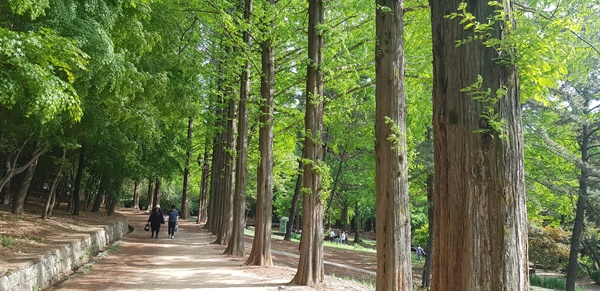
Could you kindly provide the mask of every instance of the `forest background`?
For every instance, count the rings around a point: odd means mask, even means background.
[[[196,214],[201,222],[210,219],[206,208],[233,207],[235,175],[244,176],[245,217],[255,218],[261,169],[260,132],[266,125],[262,88],[264,43],[272,43],[274,84],[272,112],[272,172],[272,222],[278,223],[281,217],[292,217],[288,236],[293,225],[302,228],[301,169],[305,132],[306,86],[308,59],[308,6],[305,0],[256,1],[252,10],[241,1],[136,1],[104,0],[90,1],[58,0],[36,1],[13,0],[0,2],[0,119],[1,201],[17,214],[25,211],[27,194],[37,189],[49,193],[44,216],[50,215],[53,207],[64,201],[74,214],[87,210],[98,212],[104,203],[109,213],[119,204],[147,209],[159,204],[164,207],[177,204],[184,218]],[[530,261],[555,269],[566,268],[574,241],[582,247],[575,250],[583,274],[599,269],[600,257],[599,141],[600,117],[600,5],[587,0],[522,1],[513,2],[516,25],[503,44],[483,39],[462,40],[492,46],[512,45],[517,53],[513,57],[519,71],[523,120]],[[325,40],[321,68],[323,76],[323,164],[319,165],[323,178],[324,226],[338,229],[374,231],[376,224],[374,129],[375,109],[375,3],[359,0],[325,0],[325,23],[318,27]],[[406,139],[409,167],[410,224],[413,244],[428,245],[431,197],[428,193],[433,175],[432,104],[433,70],[431,15],[428,1],[404,1],[405,47]],[[477,25],[466,10],[459,7],[451,18],[470,29]],[[240,144],[247,144],[247,160],[241,168],[234,168],[240,157]],[[216,204],[220,193],[232,193],[222,204]],[[225,245],[231,233],[225,232],[218,237]],[[247,127],[247,142],[238,129]],[[238,122],[240,116],[247,118],[247,125]]]

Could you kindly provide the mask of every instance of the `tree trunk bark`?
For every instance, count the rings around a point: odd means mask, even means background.
[[[44,206],[44,208],[42,212],[42,219],[45,219],[44,220],[48,218],[51,211],[51,205],[54,200],[54,199],[58,185],[63,175],[62,174],[64,167],[65,163],[64,161],[66,157],[66,150],[63,150],[63,153],[62,158],[60,161],[60,165],[56,173],[56,175],[49,190],[48,196]]]
[[[72,192],[73,210],[72,215],[79,215],[80,213],[81,202],[80,199],[81,184],[83,176],[83,173],[85,165],[85,154],[83,148],[80,151],[78,166],[77,172],[74,183],[74,188]]]
[[[302,178],[303,180],[302,170],[304,166],[301,159],[299,159],[299,168],[293,197],[290,209],[289,219],[290,219],[286,228],[286,232],[283,240],[290,241],[291,239],[291,234],[293,226],[295,222],[295,218],[297,211],[298,203],[302,188]]]
[[[231,152],[236,148],[235,136],[236,126],[235,122],[237,113],[237,105],[233,97],[233,89],[228,89],[229,95],[227,99],[226,122],[226,130],[224,133],[224,146],[225,150],[223,152],[223,177],[220,182],[222,191],[221,204],[221,210],[219,213],[220,227],[217,228],[216,239],[215,244],[225,245],[229,240],[232,231],[233,217],[233,185],[235,173],[234,168],[235,163]]]
[[[202,161],[199,160],[198,162],[201,168],[201,179],[199,201],[198,218],[197,223],[201,224],[203,223],[207,223],[208,214],[207,209],[207,195],[208,191],[209,171],[209,160],[210,158],[209,153],[209,149],[205,148],[203,159]]]
[[[476,40],[457,47],[456,41],[473,37],[474,31],[464,28],[459,19],[449,19],[444,17],[456,11],[462,0],[431,0],[433,37],[434,75],[433,97],[434,117],[434,199],[435,203],[434,246],[434,261],[431,288],[437,290],[529,290],[527,242],[527,225],[523,157],[523,135],[521,121],[521,107],[517,72],[513,64],[498,64],[498,58],[510,56],[514,52],[485,47],[481,42]],[[491,6],[485,1],[469,1],[467,9],[479,21],[487,22],[498,8]],[[506,23],[497,21],[488,32],[490,37],[500,39],[508,32]],[[493,101],[477,100],[473,95],[484,94],[489,91]],[[503,0],[505,15],[511,15],[512,4]],[[481,117],[490,110],[499,117]],[[504,122],[503,126],[493,125],[500,120]],[[498,90],[507,92],[498,96]]]
[[[156,178],[153,197],[153,209],[157,206],[161,205],[160,204],[161,194],[161,187],[162,183],[161,178]]]
[[[0,187],[0,195],[2,195],[2,204],[0,205],[7,205],[10,203],[12,194],[10,187],[11,186],[11,182],[12,176],[11,178],[7,180],[4,187]],[[4,168],[5,173],[9,173],[11,170],[11,154],[7,153],[8,154],[2,155],[2,156],[4,160],[3,161]]]
[[[360,243],[360,230],[361,224],[359,207],[358,203],[356,203],[355,208],[355,222],[356,226],[354,239],[353,242],[357,244]]]
[[[411,241],[410,216],[408,194],[408,164],[406,146],[406,102],[404,84],[405,61],[404,56],[404,32],[402,0],[387,1],[383,0],[377,0],[377,5],[386,6],[390,11],[377,8],[376,17],[376,27],[377,41],[375,58],[376,64],[376,111],[375,130],[376,178],[376,222],[377,262],[376,290],[412,290]]]
[[[91,212],[94,213],[99,213],[100,211],[101,205],[103,201],[103,198],[106,194],[108,188],[108,184],[110,183],[108,176],[109,175],[103,174],[101,178],[97,192],[94,199],[94,204],[93,204]]]
[[[224,153],[223,144],[223,136],[222,132],[218,132],[215,137],[213,143],[213,150],[211,168],[210,193],[208,212],[208,222],[207,220],[208,229],[212,234],[216,234],[218,228],[221,226],[219,217],[222,210],[221,207],[222,194],[223,195],[221,187],[223,178],[223,151]],[[224,113],[224,109],[219,109],[219,121],[217,121],[218,128],[223,126]]]
[[[133,208],[137,210],[139,210],[139,206],[140,190],[140,181],[138,180],[136,180],[134,184],[133,203]]]
[[[181,219],[187,219],[189,211],[189,203],[188,199],[189,193],[190,168],[191,159],[192,155],[192,140],[193,134],[194,120],[190,115],[188,122],[188,130],[187,135],[188,147],[186,150],[186,159],[183,178],[183,183],[182,198],[180,216]]]
[[[154,197],[153,192],[154,184],[154,180],[151,176],[148,180],[147,197],[147,205],[146,209],[149,213],[150,212],[153,210],[154,204]]]
[[[305,133],[303,156],[305,163],[303,177],[303,222],[302,239],[300,245],[300,254],[297,272],[291,283],[301,285],[310,285],[322,283],[324,276],[323,247],[323,203],[321,198],[322,177],[318,169],[323,164],[323,149],[320,144],[322,140],[323,122],[323,76],[321,70],[323,59],[324,40],[321,27],[324,23],[324,9],[322,0],[309,0],[308,19],[308,58],[310,62],[307,67],[306,96]]]
[[[428,240],[426,249],[427,253],[423,270],[422,283],[422,288],[430,288],[434,253],[433,249],[434,235],[434,202],[433,198],[434,194],[434,179],[433,175],[428,175],[427,180],[427,188],[428,210],[428,218],[429,224],[428,235]]]
[[[600,255],[598,254],[597,247],[593,246],[595,245],[587,239],[586,239],[583,241],[584,245],[590,254],[591,257],[593,262],[594,269],[596,269],[596,270],[600,268]]]
[[[261,97],[261,101],[259,121],[261,125],[259,132],[259,143],[260,159],[258,171],[257,192],[257,199],[255,233],[251,252],[245,265],[270,266],[273,264],[271,254],[271,236],[272,214],[273,184],[273,165],[274,161],[273,154],[273,119],[275,66],[273,40],[271,37],[267,37],[261,44],[262,52]],[[275,30],[275,23],[271,19],[270,26],[270,30],[266,34]],[[274,8],[275,4],[275,0],[270,0],[270,5]]]
[[[577,203],[576,214],[570,244],[569,262],[567,268],[565,291],[574,291],[576,286],[576,278],[579,267],[578,259],[581,241],[584,225],[586,207],[588,196],[588,184],[589,174],[587,169],[583,168],[581,171],[579,178],[579,193]],[[579,139],[580,143],[581,159],[583,164],[587,164],[589,159],[589,148],[590,126],[585,124]]]
[[[20,180],[19,187],[15,193],[12,203],[12,214],[24,214],[24,206],[26,197],[30,186],[34,176],[35,170],[37,166],[37,160],[27,166],[25,171],[20,174],[21,175]]]
[[[223,254],[225,254],[237,257],[245,257],[245,252],[244,235],[246,203],[247,160],[248,158],[248,112],[247,103],[249,99],[250,85],[250,61],[246,60],[240,81],[240,97],[238,109],[238,118],[237,157],[235,173],[235,188],[233,204],[233,211],[232,232],[226,249]],[[253,9],[253,0],[245,0],[244,17],[248,25],[251,26],[251,17]],[[250,32],[251,31],[247,30],[243,32],[243,39],[249,51],[251,49],[252,43]]]

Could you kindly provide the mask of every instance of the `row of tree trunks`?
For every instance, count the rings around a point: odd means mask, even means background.
[[[434,235],[434,257],[431,290],[529,290],[527,250],[527,225],[523,157],[523,141],[518,76],[514,65],[497,63],[498,58],[515,53],[486,47],[481,42],[475,41],[456,47],[456,41],[473,37],[473,31],[464,28],[459,19],[449,19],[445,17],[456,11],[463,0],[430,0],[433,38],[434,75],[433,98],[435,208]],[[478,21],[486,22],[493,18],[498,7],[488,5],[487,1],[468,1],[467,10],[475,16]],[[490,91],[499,99],[494,103],[477,101],[463,89],[476,83],[478,79],[482,80],[480,91]],[[495,39],[502,39],[508,32],[508,24],[498,20],[487,33]],[[491,120],[481,117],[486,108],[491,108],[506,124],[501,128],[491,127]],[[503,1],[504,15],[511,15],[511,2]],[[506,90],[504,97],[495,95],[498,89]]]
[[[300,244],[300,254],[297,272],[290,283],[301,285],[310,285],[322,283],[324,275],[323,250],[323,205],[321,197],[322,177],[318,169],[323,163],[323,147],[321,146],[323,126],[323,75],[321,69],[323,57],[324,40],[322,26],[324,22],[324,9],[322,0],[309,0],[308,19],[308,55],[309,63],[307,67],[306,92],[305,134],[304,138],[303,159],[305,164],[303,174],[303,219],[302,236]]]
[[[214,136],[212,150],[211,177],[210,181],[209,204],[208,209],[209,209],[207,221],[205,228],[209,230],[212,234],[216,234],[217,230],[221,225],[221,221],[218,216],[221,210],[220,207],[220,196],[222,196],[222,190],[220,187],[222,184],[223,177],[224,158],[222,142],[223,138],[224,118],[225,120],[224,101],[221,97],[216,106],[218,114],[215,123],[217,131]]]
[[[161,191],[162,183],[161,178],[157,178],[156,177],[155,182],[153,197],[153,209],[160,205],[161,197]]]
[[[225,254],[237,257],[245,257],[244,231],[245,223],[247,166],[248,152],[248,112],[247,103],[249,99],[250,85],[250,60],[246,60],[240,79],[240,97],[238,109],[238,131],[236,147],[237,155],[235,173],[235,190],[233,200],[233,211],[232,230],[227,247],[224,252]],[[244,19],[250,27],[253,7],[253,0],[244,0]],[[252,42],[250,30],[243,31],[243,39],[247,49],[251,49]]]
[[[210,162],[210,157],[208,145],[209,143],[207,138],[207,145],[204,151],[202,158],[198,157],[198,163],[201,169],[201,177],[199,199],[199,204],[197,224],[207,223],[208,214],[208,210],[207,199],[208,189]]]
[[[404,54],[403,0],[388,1],[384,0],[377,0],[377,5],[385,6],[389,9],[377,9],[376,18],[376,33],[377,37],[375,58],[376,64],[376,107],[375,130],[376,180],[376,217],[377,265],[376,290],[412,290],[411,239],[409,202],[408,197],[408,163],[406,145],[406,102],[404,84],[405,65]]]
[[[194,119],[190,116],[188,120],[187,142],[188,142],[186,153],[186,158],[183,176],[183,184],[181,206],[180,211],[180,215],[181,219],[187,219],[189,211],[189,202],[188,198],[189,194],[190,169],[191,160],[192,156],[192,142],[194,123]]]
[[[134,182],[133,201],[133,208],[137,210],[139,210],[139,206],[140,190],[140,182],[141,181],[137,180]]]
[[[72,193],[73,208],[72,215],[80,215],[80,198],[79,194],[81,190],[81,184],[83,176],[85,164],[85,153],[83,148],[81,148],[79,153],[79,157],[77,171],[76,176],[74,182],[74,187]]]
[[[53,180],[51,185],[49,191],[44,207],[42,214],[42,219],[46,219],[50,216],[54,203],[58,186],[60,182],[63,177],[63,172],[65,165],[66,154],[66,150],[63,150],[62,158],[59,163],[60,163],[58,170],[56,171],[56,175]]]
[[[154,196],[153,194],[154,180],[153,178],[149,178],[148,180],[147,195],[147,205],[146,210],[149,212],[151,212],[154,206]]]

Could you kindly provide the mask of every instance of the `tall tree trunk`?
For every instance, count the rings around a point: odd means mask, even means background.
[[[108,176],[109,175],[103,174],[102,175],[97,192],[95,196],[94,203],[91,212],[94,213],[99,213],[100,211],[101,205],[103,201],[103,197],[106,195],[108,187],[110,182]]]
[[[361,219],[360,212],[358,203],[356,203],[355,208],[355,217],[356,227],[355,234],[353,242],[356,243],[360,243],[360,237]]]
[[[232,232],[226,249],[223,254],[225,254],[237,257],[245,257],[245,252],[244,235],[246,203],[247,160],[248,158],[248,112],[247,103],[249,99],[250,85],[250,61],[247,59],[242,73],[240,83],[240,97],[238,109],[238,118],[237,157],[235,173],[235,188],[233,204],[233,211]],[[251,17],[253,9],[253,0],[245,0],[244,11],[244,17],[248,25],[251,26]],[[252,43],[250,31],[246,30],[243,34],[243,39],[249,51],[251,49]]]
[[[194,120],[190,115],[188,122],[188,129],[187,136],[188,146],[186,150],[186,159],[183,178],[183,182],[182,199],[180,211],[180,217],[186,220],[189,212],[189,203],[188,199],[189,193],[190,168],[191,159],[192,155],[192,140],[193,134]]]
[[[80,151],[78,166],[77,172],[74,183],[74,188],[72,192],[73,210],[72,215],[79,215],[80,213],[81,202],[80,199],[81,184],[85,165],[85,154],[83,148]]]
[[[154,206],[154,197],[153,192],[154,184],[154,180],[151,176],[150,178],[148,178],[147,198],[147,205],[146,209],[149,213],[150,212],[154,209],[152,209]]]
[[[428,210],[428,219],[429,223],[428,236],[428,240],[426,250],[427,250],[425,262],[422,275],[422,288],[429,288],[431,284],[431,278],[433,262],[434,250],[433,252],[434,232],[434,202],[433,198],[434,194],[433,175],[427,175],[427,188]]]
[[[133,208],[137,210],[139,209],[140,188],[140,181],[138,180],[136,180],[134,184],[133,203]]]
[[[66,150],[63,150],[63,153],[62,158],[60,161],[60,165],[56,173],[56,175],[49,190],[48,196],[46,201],[44,205],[44,208],[42,212],[42,219],[45,219],[44,220],[48,218],[51,211],[51,207],[50,207],[54,199],[58,185],[63,175],[62,174],[64,167],[65,163],[64,161],[66,157]]]
[[[37,166],[37,160],[27,166],[25,171],[20,174],[19,185],[12,202],[12,214],[24,214],[24,208],[25,200],[34,176],[35,170]]]
[[[275,73],[274,68],[275,64],[273,40],[270,36],[261,43],[262,51],[261,97],[260,115],[259,120],[261,126],[259,132],[259,143],[260,159],[258,171],[257,192],[257,199],[255,233],[251,252],[248,259],[245,265],[272,266],[271,247],[272,204],[273,196],[273,165],[274,161],[273,154],[273,121],[274,91]],[[271,32],[275,30],[275,23],[271,19],[270,28]],[[275,5],[275,0],[269,0],[273,9]]]
[[[572,235],[570,242],[570,247],[569,262],[567,268],[565,291],[575,291],[576,276],[579,269],[578,257],[579,255],[581,241],[584,225],[586,207],[588,196],[588,184],[589,174],[587,168],[582,168],[579,178],[579,193],[577,203],[576,213]],[[589,158],[589,148],[590,126],[585,124],[579,139],[580,143],[581,159],[582,163],[587,165]]]
[[[223,153],[223,178],[221,181],[222,194],[221,201],[221,210],[219,213],[220,226],[217,230],[215,244],[225,245],[229,240],[232,231],[233,217],[233,185],[235,172],[234,170],[235,162],[231,153],[235,150],[236,145],[235,138],[236,127],[237,104],[233,95],[234,89],[227,89],[228,94],[227,103],[226,129],[224,133],[224,147],[225,149]]]
[[[405,63],[404,52],[403,0],[388,1],[384,0],[377,0],[377,6],[386,6],[390,10],[378,8],[376,14],[376,27],[377,41],[375,58],[376,62],[376,103],[375,138],[376,170],[376,225],[377,261],[376,290],[412,290],[411,240],[409,202],[408,195],[408,164],[406,146],[406,102],[404,86]]]
[[[208,191],[209,171],[209,159],[210,159],[208,146],[206,147],[203,155],[204,155],[202,160],[198,159],[199,166],[201,167],[201,177],[199,201],[198,218],[197,223],[201,224],[203,223],[207,223],[208,214],[207,209],[207,195]]]
[[[342,171],[342,167],[344,163],[344,159],[343,157],[344,153],[340,154],[340,159],[338,167],[331,192],[329,199],[327,203],[327,208],[326,206],[325,211],[327,222],[328,227],[330,228],[332,227],[331,220],[331,205],[335,197],[340,175]]]
[[[343,201],[342,206],[341,212],[342,229],[345,231],[349,230],[348,229],[349,206],[347,201]]]
[[[4,187],[0,187],[0,194],[2,197],[2,204],[0,205],[8,205],[11,201],[11,199],[12,193],[10,188],[11,184],[11,180],[12,178],[9,179],[8,178]],[[3,159],[4,172],[8,174],[11,170],[11,156],[8,152],[7,154],[2,155]]]
[[[222,145],[223,134],[219,131],[215,136],[213,142],[213,149],[211,166],[210,193],[208,212],[207,228],[211,233],[216,234],[217,228],[220,227],[219,212],[223,209],[220,209],[220,203],[222,195],[222,190],[219,186],[223,178],[222,174],[223,166],[223,143]],[[217,121],[217,128],[220,128],[223,124],[222,120],[224,115],[223,109],[219,109],[219,121]]]
[[[596,269],[596,270],[600,268],[600,256],[597,250],[597,246],[593,246],[595,245],[589,240],[584,238],[583,243],[583,244],[589,253],[591,258],[592,258],[594,269]]]
[[[30,165],[38,160],[40,156],[46,152],[46,149],[43,147],[36,147],[28,161],[21,165],[17,167],[17,163],[21,155],[21,153],[27,144],[27,141],[25,141],[17,152],[8,154],[5,156],[6,162],[5,161],[6,172],[4,176],[0,176],[0,190],[4,189],[4,186],[8,184],[12,177],[17,175],[21,173],[27,169]]]
[[[301,159],[299,159],[299,167],[298,172],[297,179],[290,209],[289,219],[290,219],[288,224],[286,227],[286,232],[283,240],[290,241],[291,239],[291,235],[292,229],[294,224],[297,211],[298,203],[302,188],[302,178],[303,180],[302,170],[304,166]]]
[[[153,197],[153,209],[157,206],[161,205],[160,204],[161,194],[161,189],[162,183],[161,178],[156,178]],[[161,207],[162,209],[162,206]]]
[[[321,197],[322,177],[317,168],[322,167],[323,148],[320,144],[322,140],[323,122],[323,76],[321,70],[323,59],[324,40],[321,27],[324,23],[324,9],[322,0],[309,0],[308,19],[308,57],[310,61],[307,67],[305,133],[303,156],[305,163],[303,181],[303,187],[306,191],[303,195],[303,228],[298,269],[291,283],[301,285],[311,285],[323,282],[324,274],[323,249],[323,205]]]
[[[119,205],[119,198],[120,198],[123,181],[123,179],[122,178],[117,181],[111,181],[112,183],[108,189],[109,190],[109,194],[106,199],[107,200],[109,204],[106,208],[107,214],[108,215],[110,216],[114,214],[116,209]]]
[[[459,19],[449,19],[444,16],[454,13],[462,0],[431,0],[433,37],[434,75],[433,97],[434,119],[434,199],[435,203],[434,246],[434,260],[431,290],[529,290],[527,242],[527,219],[525,201],[522,118],[517,70],[512,64],[498,64],[498,58],[506,57],[515,52],[503,51],[501,55],[495,48],[487,48],[478,40],[456,47],[456,41],[473,37],[473,30],[465,30]],[[468,11],[481,21],[492,18],[497,7],[488,5],[487,1],[468,1]],[[508,32],[506,23],[496,22],[489,31],[489,36],[500,40]],[[478,100],[471,95],[489,91],[497,101],[492,103]],[[498,120],[482,117],[488,108],[498,115]],[[512,4],[503,0],[505,15],[511,15]],[[506,125],[493,127],[493,121],[503,120]],[[497,96],[498,90],[505,91],[504,96]],[[479,79],[482,85],[475,85]]]

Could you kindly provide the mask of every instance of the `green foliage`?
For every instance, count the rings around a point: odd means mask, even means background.
[[[477,81],[471,85],[460,90],[460,92],[465,93],[473,98],[473,100],[478,101],[484,104],[483,112],[479,116],[486,121],[486,125],[475,131],[476,132],[487,134],[489,135],[507,139],[509,137],[506,133],[506,124],[505,120],[500,118],[499,113],[498,114],[494,108],[495,104],[506,95],[507,89],[505,88],[498,88],[494,94],[490,88],[482,89],[483,78],[479,74],[477,80]]]
[[[600,270],[595,270],[591,272],[591,278],[598,284],[600,284]]]
[[[14,240],[12,236],[5,235],[1,235],[0,233],[0,245],[4,247],[9,248],[12,246]]]
[[[545,288],[556,290],[566,290],[566,279],[560,278],[547,277],[541,276],[534,275],[530,276],[530,285]],[[584,291],[588,289],[580,288],[575,288],[576,291]]]
[[[50,7],[50,0],[9,0],[9,4],[14,13],[21,15],[25,14],[29,14],[32,20],[44,14],[46,8]]]
[[[529,230],[529,260],[534,263],[543,265],[550,269],[557,269],[560,264],[568,261],[569,253],[569,245],[570,233],[560,229],[561,228],[545,227],[540,228],[530,225]]]
[[[40,123],[44,123],[53,118],[63,111],[68,111],[76,121],[81,117],[81,110],[78,95],[73,86],[77,73],[84,68],[86,56],[73,42],[59,36],[47,29],[37,32],[16,32],[0,27],[0,65],[3,69],[0,73],[0,107],[10,110],[17,110],[26,117],[36,116]]]

